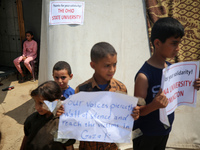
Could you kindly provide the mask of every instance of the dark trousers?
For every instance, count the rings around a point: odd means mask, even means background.
[[[166,145],[169,135],[157,136],[147,136],[143,135],[133,140],[133,146],[134,150],[165,150]]]

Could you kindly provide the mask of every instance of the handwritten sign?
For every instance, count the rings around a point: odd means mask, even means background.
[[[131,115],[133,109],[137,104],[137,98],[118,93],[112,92],[80,92],[73,95],[64,101],[64,105],[65,113],[60,116],[58,135],[58,138],[76,139],[82,141],[88,141],[109,142],[126,143],[130,143],[131,139],[131,135],[133,124],[133,119]]]
[[[67,24],[81,24],[82,26],[84,19],[84,10],[85,2],[73,1],[51,1],[50,4],[49,22],[50,25]]]
[[[168,121],[167,116],[168,115],[175,111],[176,108],[181,105],[194,106],[192,107],[196,106],[196,101],[197,95],[196,91],[193,86],[194,81],[199,77],[199,62],[180,62],[182,63],[177,63],[170,66],[164,69],[163,70],[162,82],[161,87],[162,88],[164,93],[168,99],[168,105],[166,108],[160,109],[160,120],[165,123],[163,124],[169,125]]]

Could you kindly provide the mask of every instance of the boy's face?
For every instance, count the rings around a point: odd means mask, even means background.
[[[106,84],[112,79],[115,73],[116,69],[117,59],[117,55],[111,56],[112,55],[108,55],[108,56],[102,59],[95,63],[96,62],[92,62],[90,63],[92,68],[95,70],[94,76],[97,83],[101,85]]]
[[[49,115],[47,116],[51,115],[51,113],[47,108],[46,104],[45,104],[43,99],[42,98],[38,96],[34,96],[33,98],[35,102],[35,108],[40,115]]]
[[[55,82],[60,86],[61,90],[66,90],[68,88],[68,84],[69,80],[71,80],[73,76],[73,74],[69,75],[67,70],[65,69],[61,70],[54,70],[53,73],[53,77]]]
[[[31,41],[33,37],[34,36],[29,33],[26,33],[26,39],[29,41]]]
[[[160,52],[161,56],[165,57],[166,58],[172,58],[176,56],[179,50],[179,45],[181,41],[181,38],[180,37],[176,38],[175,37],[171,37],[167,39],[166,40],[163,44],[160,40],[159,44],[157,44],[158,49]]]

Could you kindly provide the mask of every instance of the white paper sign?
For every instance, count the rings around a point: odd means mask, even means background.
[[[197,61],[195,62],[182,62],[171,65],[163,70],[163,74],[162,78],[161,87],[164,93],[168,99],[168,105],[166,108],[160,109],[160,121],[169,126],[169,124],[167,116],[168,115],[175,111],[176,108],[181,105],[193,106],[194,107],[196,106],[197,90],[195,90],[193,86],[194,82],[199,76],[199,62]]]
[[[51,112],[53,112],[57,105],[57,102],[59,101],[55,101],[51,102],[46,100],[44,100],[44,102],[47,106]]]
[[[84,21],[84,12],[85,2],[73,1],[51,1],[50,4],[49,20],[49,24],[51,25],[66,24],[78,24],[82,25]]]
[[[137,98],[118,93],[112,92],[80,92],[73,95],[64,101],[63,106],[64,104],[65,113],[60,116],[58,138],[76,139],[82,141],[91,141],[106,142],[129,143],[131,142],[131,135],[133,124],[133,119],[131,115],[133,109],[137,104]]]

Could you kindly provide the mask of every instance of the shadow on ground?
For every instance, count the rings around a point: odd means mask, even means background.
[[[6,115],[16,120],[18,123],[23,125],[26,118],[35,111],[34,106],[34,101],[35,100],[31,99],[29,100],[25,103],[18,107],[6,113],[3,114]]]

